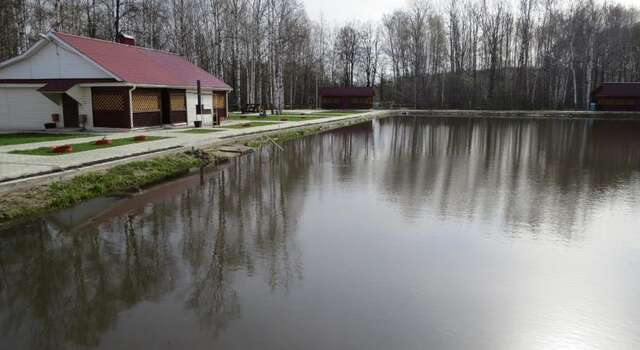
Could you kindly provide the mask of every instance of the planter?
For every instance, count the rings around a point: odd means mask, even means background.
[[[72,145],[63,145],[61,146],[56,146],[52,148],[52,152],[57,153],[71,153],[73,152],[73,148]]]
[[[45,123],[44,125],[45,129],[55,129],[57,127],[56,123]]]
[[[148,137],[145,135],[134,136],[134,141],[147,141]]]
[[[102,139],[95,142],[95,145],[112,145],[113,141],[111,140],[106,139]]]
[[[280,121],[288,121],[288,119],[286,118],[281,118]]]
[[[194,121],[194,126],[197,128],[201,128],[202,126],[202,121]]]

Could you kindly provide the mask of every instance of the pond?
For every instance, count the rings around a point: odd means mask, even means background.
[[[636,349],[640,347],[640,121],[510,119],[454,119],[399,117],[368,122],[286,143],[282,152],[274,146],[236,159],[223,167],[155,187],[127,200],[103,199],[0,231],[0,349],[546,349],[551,348]]]

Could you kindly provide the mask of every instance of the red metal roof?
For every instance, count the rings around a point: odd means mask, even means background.
[[[211,74],[173,53],[117,43],[108,41],[55,32],[55,36],[67,44],[71,46],[114,75],[126,82],[136,84],[169,86],[176,87],[196,87],[196,80],[201,80],[202,86],[206,88],[219,89],[231,89],[228,85]]]
[[[598,97],[640,97],[640,82],[622,82],[618,83],[604,83],[597,88],[594,92],[594,95]]]
[[[335,87],[333,88],[321,88],[319,91],[320,96],[337,97],[373,97],[375,94],[374,88],[368,87]]]

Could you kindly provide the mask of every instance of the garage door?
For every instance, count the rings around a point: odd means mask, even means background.
[[[10,88],[0,88],[0,129],[5,130],[39,130],[44,128],[44,124],[51,121],[51,114],[62,114],[61,107],[56,104],[43,95],[34,88],[20,88],[12,87]]]

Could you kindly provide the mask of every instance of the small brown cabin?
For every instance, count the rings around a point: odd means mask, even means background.
[[[591,100],[595,105],[596,110],[601,111],[640,111],[640,82],[626,82],[622,83],[604,83],[597,88],[592,93]]]
[[[373,109],[373,99],[375,95],[374,88],[368,87],[338,87],[336,88],[321,88],[319,92],[320,96],[320,104],[322,109]]]

